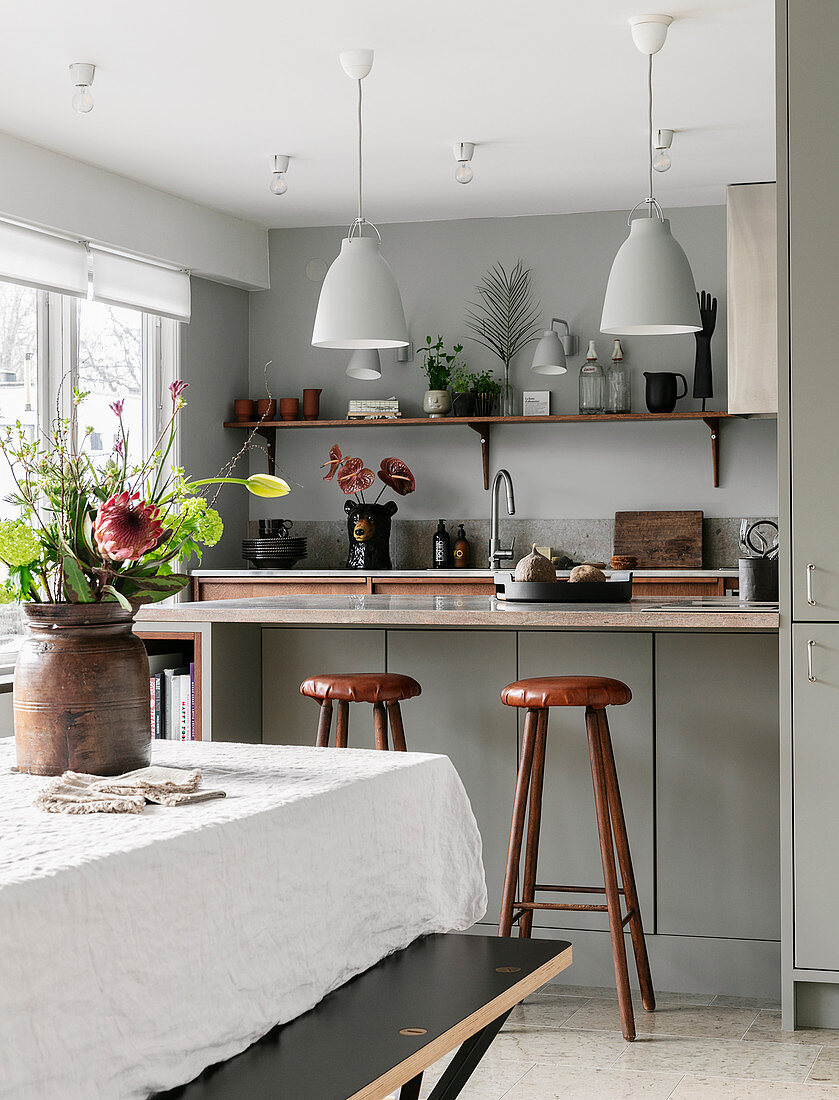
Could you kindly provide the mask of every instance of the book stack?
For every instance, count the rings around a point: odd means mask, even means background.
[[[396,419],[401,417],[398,399],[394,397],[383,399],[350,399],[347,418],[351,420],[376,419]]]
[[[153,739],[166,739],[186,741],[195,740],[195,680],[194,663],[182,664],[183,657],[179,654],[165,654],[150,657],[150,696],[151,730]]]

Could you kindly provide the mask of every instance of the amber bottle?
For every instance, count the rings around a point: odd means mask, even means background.
[[[458,528],[457,535],[453,548],[453,561],[455,568],[468,568],[470,565],[471,553],[471,545],[465,536],[464,525],[460,524]]]

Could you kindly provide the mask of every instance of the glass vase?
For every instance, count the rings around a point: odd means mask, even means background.
[[[501,385],[501,392],[499,397],[500,415],[505,417],[517,415],[519,411],[516,407],[516,395],[509,378],[509,364],[505,365],[504,379]]]

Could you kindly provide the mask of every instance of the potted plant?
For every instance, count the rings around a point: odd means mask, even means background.
[[[466,315],[466,327],[474,334],[473,338],[499,358],[504,365],[504,379],[501,389],[501,416],[514,415],[517,410],[514,392],[510,382],[510,367],[513,357],[538,335],[541,306],[535,301],[530,270],[524,268],[520,259],[509,273],[501,263],[496,263],[486,274],[476,288],[480,301],[472,304]]]
[[[266,474],[243,479],[223,476],[192,482],[170,460],[177,417],[186,403],[182,396],[186,383],[178,380],[169,386],[172,403],[167,424],[146,462],[131,463],[122,400],[113,401],[116,429],[113,450],[105,462],[91,458],[89,443],[93,430],[78,427],[79,408],[86,395],[74,390],[71,417],[55,420],[46,439],[30,442],[21,424],[7,426],[0,436],[0,449],[8,462],[16,488],[8,500],[20,509],[20,517],[0,523],[0,560],[8,566],[8,583],[22,603],[29,630],[18,657],[14,687],[14,717],[18,770],[47,776],[70,770],[110,776],[148,765],[150,756],[149,664],[144,646],[132,631],[134,614],[141,604],[162,600],[179,592],[190,579],[176,567],[222,537],[222,518],[198,490],[201,486],[225,482],[241,484],[258,496],[280,496],[290,491],[285,480]]]
[[[426,339],[426,346],[419,351],[424,357],[424,368],[428,381],[428,389],[424,395],[423,408],[430,418],[438,418],[444,416],[450,411],[452,402],[448,387],[453,367],[462,349],[462,345],[455,345],[450,353],[446,351],[442,337],[438,335],[434,344],[430,335]]]
[[[474,413],[479,416],[493,416],[493,409],[502,389],[501,384],[493,378],[492,371],[486,370],[473,376],[472,387],[471,391],[475,398],[475,404]]]
[[[332,445],[328,460],[321,468],[328,468],[323,480],[330,483],[337,474],[337,483],[348,498],[345,502],[344,509],[347,516],[348,550],[346,569],[392,569],[389,548],[392,517],[398,509],[395,500],[380,504],[379,500],[388,487],[401,497],[416,491],[415,479],[407,465],[399,458],[391,457],[382,459],[377,476],[366,466],[361,458],[343,456],[338,445]],[[376,477],[384,484],[373,503],[365,501],[364,492],[374,484]]]
[[[468,365],[464,362],[456,365],[451,372],[450,383],[450,388],[452,396],[452,415],[463,417],[473,415],[475,408],[475,395],[473,388],[477,376],[468,370]]]

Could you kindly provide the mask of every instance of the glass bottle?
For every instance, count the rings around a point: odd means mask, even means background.
[[[588,349],[586,361],[581,368],[579,378],[579,414],[602,414],[604,410],[605,398],[605,378],[603,370],[598,361],[594,341],[590,340]]]
[[[620,340],[615,339],[611,364],[606,371],[605,382],[606,397],[605,408],[606,413],[626,414],[631,412],[630,380],[628,370],[623,360],[623,355]]]

